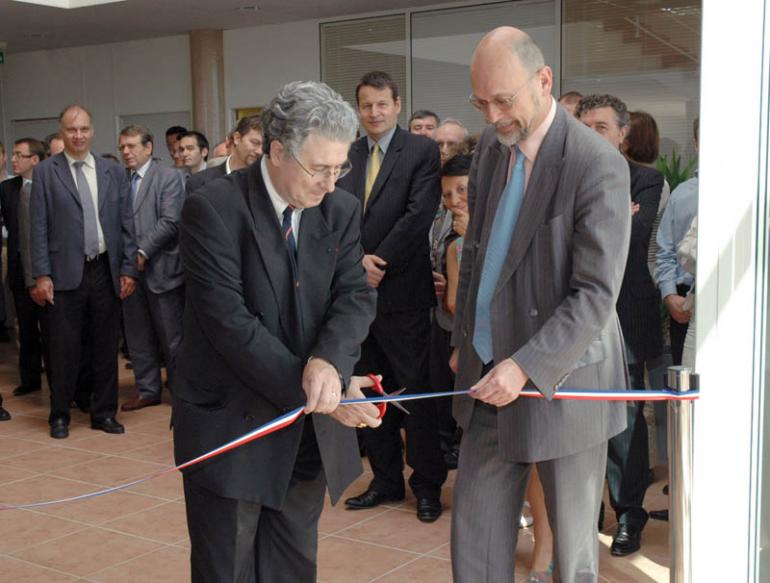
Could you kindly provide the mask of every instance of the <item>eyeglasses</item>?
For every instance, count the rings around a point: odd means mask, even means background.
[[[490,101],[480,99],[473,95],[469,97],[470,104],[479,111],[484,112],[488,109],[491,103],[501,110],[506,111],[511,109],[516,99],[521,92],[534,77],[537,73],[537,71],[529,76],[526,80],[512,96],[499,96],[495,97]]]
[[[329,167],[325,167],[324,169],[317,172],[312,172],[304,166],[300,160],[292,153],[290,152],[291,156],[298,165],[313,179],[320,177],[327,179],[332,178],[336,181],[349,174],[352,169],[352,163],[347,159],[341,166]]]
[[[22,158],[27,159],[31,158],[35,156],[35,154],[23,154],[19,152],[12,152],[11,158]]]

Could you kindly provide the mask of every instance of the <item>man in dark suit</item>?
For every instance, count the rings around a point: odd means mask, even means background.
[[[475,48],[471,63],[472,102],[490,124],[482,133],[470,172],[468,199],[471,219],[464,239],[452,343],[456,348],[451,360],[458,388],[471,390],[471,396],[458,396],[454,402],[454,416],[464,430],[454,491],[452,534],[453,579],[458,583],[511,581],[514,575],[517,526],[532,464],[536,462],[554,538],[554,580],[570,583],[597,581],[599,558],[597,524],[606,467],[607,440],[625,429],[625,404],[616,402],[551,400],[559,388],[624,389],[627,375],[620,327],[615,308],[626,262],[631,220],[627,164],[620,153],[557,105],[552,96],[553,76],[539,48],[524,31],[502,26],[488,33]],[[518,398],[523,387],[536,388],[545,399]]]
[[[21,396],[41,389],[43,346],[41,332],[41,322],[42,310],[31,298],[29,291],[36,284],[31,272],[30,237],[30,218],[29,211],[33,170],[45,157],[45,149],[41,142],[32,138],[23,138],[15,142],[12,154],[12,163],[15,177],[0,183],[0,203],[3,221],[8,232],[7,246],[8,268],[7,276],[13,295],[19,330],[19,368],[21,384],[13,390],[14,396]]]
[[[165,361],[169,385],[173,388],[176,356],[181,342],[184,299],[183,275],[178,245],[178,226],[184,195],[182,175],[176,170],[162,165],[152,158],[154,146],[152,136],[146,127],[131,125],[122,130],[119,137],[119,149],[128,170],[137,246],[137,267],[140,273],[135,292],[123,302],[125,328],[136,382],[137,395],[121,405],[121,411],[131,411],[160,404],[162,387],[161,366]]]
[[[182,212],[180,245],[187,287],[184,330],[173,409],[175,456],[180,464],[225,443],[303,404],[307,414],[290,427],[184,471],[184,480],[193,582],[313,582],[316,576],[317,526],[327,485],[333,504],[362,469],[353,426],[378,426],[377,409],[371,404],[338,407],[375,312],[375,292],[367,284],[360,241],[360,210],[353,196],[335,187],[335,180],[347,170],[347,151],[358,127],[354,110],[328,86],[313,82],[294,82],[283,87],[262,114],[268,152],[260,162],[209,183],[188,197]],[[361,397],[358,378],[347,386],[347,398]]]
[[[629,161],[631,186],[630,197],[632,212],[630,246],[622,285],[616,306],[624,337],[631,389],[645,390],[645,366],[649,371],[658,366],[662,351],[662,343],[659,296],[647,265],[647,252],[653,224],[657,214],[664,177],[656,170]],[[613,539],[611,553],[616,556],[624,556],[640,549],[641,533],[649,516],[642,506],[650,478],[647,424],[643,414],[644,402],[627,403],[628,424],[626,430],[609,441],[607,474],[611,504],[617,515],[618,529]],[[611,95],[590,95],[580,100],[576,113],[578,119],[601,135],[615,148],[620,149],[628,127],[629,114],[625,103]]]
[[[210,181],[229,174],[232,172],[253,164],[263,153],[263,143],[264,139],[260,117],[255,115],[241,118],[232,133],[232,150],[223,163],[192,175],[187,181],[186,186],[187,195]]]
[[[356,90],[359,117],[367,134],[352,145],[349,156],[353,167],[351,174],[340,181],[340,186],[356,195],[363,211],[362,239],[365,255],[363,261],[370,285],[378,290],[377,315],[362,349],[362,357],[356,368],[358,373],[382,372],[387,389],[405,388],[409,391],[425,391],[428,387],[428,341],[430,330],[429,311],[436,303],[429,252],[428,232],[436,213],[441,195],[439,151],[435,142],[429,138],[408,133],[396,125],[401,106],[397,86],[385,72],[370,72],[363,77]],[[417,498],[418,519],[428,522],[436,520],[441,514],[440,491],[447,474],[439,439],[436,404],[433,400],[420,400],[409,403],[410,415],[404,416],[398,409],[389,408],[380,430],[363,430],[364,445],[375,476],[365,493],[345,500],[349,509],[369,508],[389,500],[400,500],[404,498],[403,457],[400,426],[405,421],[407,438],[407,462],[414,470],[409,482]]]
[[[45,314],[50,342],[49,352],[53,369],[49,423],[52,438],[66,438],[69,433],[69,406],[75,393],[81,354],[82,333],[85,326],[91,342],[91,354],[85,357],[91,368],[93,389],[90,405],[91,428],[111,433],[124,433],[124,428],[115,418],[117,407],[117,356],[120,331],[120,301],[132,294],[138,274],[133,216],[128,182],[125,171],[120,165],[92,154],[90,150],[93,134],[91,115],[83,106],[71,105],[59,117],[60,129],[65,145],[65,151],[42,162],[34,169],[30,211],[32,275],[36,281],[32,296],[39,305],[46,304]]]

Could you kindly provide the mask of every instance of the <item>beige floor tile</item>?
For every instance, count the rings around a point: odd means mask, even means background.
[[[450,533],[450,524],[449,515],[442,515],[435,523],[427,524],[418,521],[415,515],[397,510],[390,510],[367,522],[352,526],[337,533],[340,536],[387,546],[417,553],[426,553],[449,541]]]
[[[75,448],[102,453],[121,455],[129,451],[150,445],[156,442],[156,437],[151,435],[127,432],[121,435],[113,435],[98,431],[89,430],[89,433],[78,439],[68,441],[67,445]]]
[[[7,436],[3,436],[1,430],[2,425],[0,428],[0,459],[11,457],[41,449],[43,446],[39,443],[28,440]],[[3,422],[3,426],[7,423],[12,424],[13,420],[7,422]]]
[[[103,457],[101,454],[59,446],[52,445],[47,447],[7,458],[2,462],[4,467],[8,466],[39,473],[54,473],[58,470],[65,469],[79,464],[96,460]],[[61,476],[65,478],[74,476]],[[80,479],[77,475],[74,479]]]
[[[54,538],[60,537],[84,529],[83,525],[71,521],[26,510],[13,510],[0,513],[0,554],[9,554]]]
[[[43,508],[39,511],[55,516],[81,522],[92,525],[96,525],[156,506],[163,501],[156,498],[127,492],[115,492],[110,494],[82,501],[70,502]]]
[[[182,476],[178,471],[175,471],[131,487],[128,491],[147,495],[165,499],[170,501],[179,499],[183,497]]]
[[[335,536],[330,536],[319,541],[318,578],[336,583],[361,583],[370,581],[416,558],[415,554],[360,542],[342,539]]]
[[[3,583],[61,583],[75,581],[77,577],[48,569],[41,566],[32,564],[19,560],[10,557],[0,556],[0,575]]]
[[[29,478],[1,485],[0,490],[0,504],[15,505],[41,502],[83,494],[94,489],[95,486],[70,480],[42,475],[36,475]]]
[[[89,576],[89,580],[101,583],[136,583],[150,580],[154,583],[185,583],[190,581],[190,574],[189,551],[175,547],[165,547],[158,550],[128,561],[119,565]]]
[[[0,472],[0,485],[19,480],[27,479],[36,475],[36,472],[32,472],[13,467],[3,464],[2,467],[2,472]]]
[[[13,555],[24,560],[67,573],[82,577],[101,571],[116,564],[124,562],[161,547],[159,544],[118,533],[96,528],[89,528],[73,534],[18,552]]]
[[[451,565],[449,561],[430,557],[422,557],[374,580],[378,583],[402,583],[406,582],[433,583],[452,583],[452,578]]]
[[[179,502],[168,502],[161,505],[114,520],[103,524],[102,527],[150,539],[167,544],[173,544],[187,537],[186,514],[184,504]]]
[[[114,486],[126,483],[130,481],[154,474],[166,468],[164,465],[149,463],[122,457],[107,456],[90,461],[54,470],[48,473],[62,478],[75,479],[105,486]]]
[[[165,467],[174,465],[173,446],[170,440],[165,439],[157,443],[131,451],[122,455],[124,457],[160,464]]]

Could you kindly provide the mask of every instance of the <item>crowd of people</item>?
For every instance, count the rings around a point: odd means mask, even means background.
[[[490,126],[473,136],[459,120],[416,110],[402,130],[400,89],[384,71],[366,73],[356,88],[356,111],[322,83],[293,83],[282,88],[261,115],[242,118],[224,142],[211,149],[205,134],[174,125],[164,135],[173,167],[158,160],[155,139],[145,127],[130,124],[118,133],[121,163],[92,153],[93,118],[82,104],[65,107],[54,136],[16,139],[10,155],[13,173],[0,183],[0,201],[7,238],[7,271],[18,327],[20,384],[14,398],[40,391],[44,374],[50,390],[50,436],[68,438],[71,406],[89,413],[92,429],[123,434],[117,414],[159,405],[164,385],[172,391],[175,454],[183,463],[300,404],[306,407],[303,423],[184,474],[194,581],[266,580],[309,581],[315,577],[316,527],[327,486],[335,503],[360,468],[359,451],[368,457],[374,477],[365,490],[343,501],[347,509],[358,510],[405,499],[404,464],[408,464],[418,520],[432,523],[442,515],[441,491],[450,470],[458,469],[453,510],[453,570],[457,581],[510,581],[519,519],[525,494],[534,516],[535,544],[529,582],[596,580],[595,532],[604,512],[600,494],[605,475],[618,524],[610,551],[619,557],[638,551],[648,514],[642,505],[651,477],[644,404],[574,403],[550,400],[560,386],[644,390],[670,342],[673,364],[681,364],[692,311],[697,176],[671,190],[655,166],[661,141],[655,120],[644,111],[631,112],[618,96],[567,93],[554,100],[552,74],[531,38],[512,28],[491,31],[477,47],[471,65],[472,102]],[[338,407],[340,398],[373,395],[376,372],[386,393],[472,389],[473,400],[421,399],[378,415],[373,406]],[[123,342],[136,380],[134,396],[118,406],[118,350]],[[516,399],[524,386],[540,389],[546,400]],[[12,418],[0,401],[0,421]],[[5,171],[5,149],[0,146],[0,171]]]

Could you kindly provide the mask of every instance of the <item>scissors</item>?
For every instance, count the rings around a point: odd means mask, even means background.
[[[384,396],[396,396],[401,394],[407,389],[405,388],[400,389],[389,394],[383,388],[381,380],[377,375],[371,373],[366,376],[374,382],[372,389],[376,394]],[[386,413],[387,407],[387,403],[375,403],[379,411],[379,418],[382,419]],[[397,401],[394,401],[390,403],[406,414],[410,414],[410,412]]]

